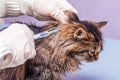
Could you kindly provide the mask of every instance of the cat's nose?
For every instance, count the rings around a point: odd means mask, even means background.
[[[74,33],[74,38],[76,39],[80,39],[85,37],[86,33],[84,29],[80,28],[78,28]]]

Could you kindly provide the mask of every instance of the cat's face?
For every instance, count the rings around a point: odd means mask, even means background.
[[[70,47],[73,48],[69,51],[68,56],[70,56],[80,60],[81,61],[85,61],[90,62],[98,60],[99,54],[102,50],[103,48],[103,43],[102,34],[100,30],[107,22],[103,21],[104,22],[95,22],[81,21],[79,25],[79,22],[77,25],[77,22],[75,26],[75,23],[73,27],[76,27],[76,29],[73,34],[73,36],[72,34],[74,40],[74,44],[70,44],[74,46]]]
[[[69,18],[69,20],[68,24],[60,25],[60,29],[58,33],[56,34],[61,36],[58,37],[58,44],[59,48],[64,49],[60,51],[66,52],[65,53],[67,57],[67,58],[71,57],[71,59],[82,61],[85,61],[90,62],[98,60],[99,53],[100,53],[103,48],[103,42],[101,30],[102,27],[108,23],[106,21],[98,22],[81,21],[79,21],[79,17],[78,19],[77,15],[73,14],[68,14]],[[60,52],[59,49],[58,51]]]
[[[103,43],[102,34],[100,30],[102,26],[103,26],[108,22],[102,21],[104,22],[94,22],[82,21],[78,23],[79,22],[77,22],[69,24],[63,25],[60,25],[60,30],[59,31],[61,32],[57,32],[59,33],[57,34],[61,36],[57,39],[60,39],[58,43],[58,44],[62,45],[60,47],[64,50],[67,57],[71,57],[73,59],[77,59],[77,60],[90,62],[98,60],[99,53],[100,53],[103,47]],[[61,27],[62,26],[62,29]]]

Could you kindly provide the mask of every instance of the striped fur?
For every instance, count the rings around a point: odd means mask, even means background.
[[[81,64],[81,61],[85,61],[89,62],[96,61],[98,58],[98,56],[102,49],[103,45],[102,33],[100,31],[100,27],[104,25],[97,25],[101,23],[96,23],[85,21],[79,21],[79,19],[76,14],[70,12],[70,13],[65,12],[69,17],[68,24],[52,23],[42,28],[38,28],[33,25],[27,25],[36,33],[46,30],[53,29],[57,29],[58,31],[58,32],[54,34],[44,38],[36,40],[35,42],[37,55],[36,56],[36,57],[30,60],[29,60],[24,64],[18,67],[9,69],[0,70],[0,80],[61,80],[61,76],[65,74],[67,72],[74,71],[78,69],[80,64]]]

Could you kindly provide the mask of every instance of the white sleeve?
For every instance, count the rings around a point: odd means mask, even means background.
[[[6,17],[7,15],[6,11],[5,2],[7,0],[0,0],[0,17],[3,18],[1,17]]]
[[[26,15],[31,15],[32,17],[33,13],[33,9],[32,8],[33,4],[33,0],[0,0],[0,17],[7,17],[12,16],[10,17],[14,16],[13,17],[15,16]]]

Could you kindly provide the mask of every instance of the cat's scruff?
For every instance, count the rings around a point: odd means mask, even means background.
[[[100,31],[101,28],[107,23],[106,21],[100,22],[94,22],[84,21],[80,21],[76,14],[75,14],[71,12],[65,12],[68,17],[69,15],[68,23],[64,24],[59,23],[55,22],[54,24],[54,22],[50,24],[45,26],[45,27],[40,29],[34,26],[29,25],[32,30],[36,33],[46,30],[56,29],[59,31],[56,33],[41,39],[36,40],[35,42],[36,50],[37,54],[36,57],[30,60],[29,60],[24,64],[15,68],[0,70],[0,80],[61,80],[61,76],[65,74],[67,72],[77,70],[82,61],[85,61],[90,62],[98,60],[99,53],[100,53],[103,47],[103,43],[102,34]]]

